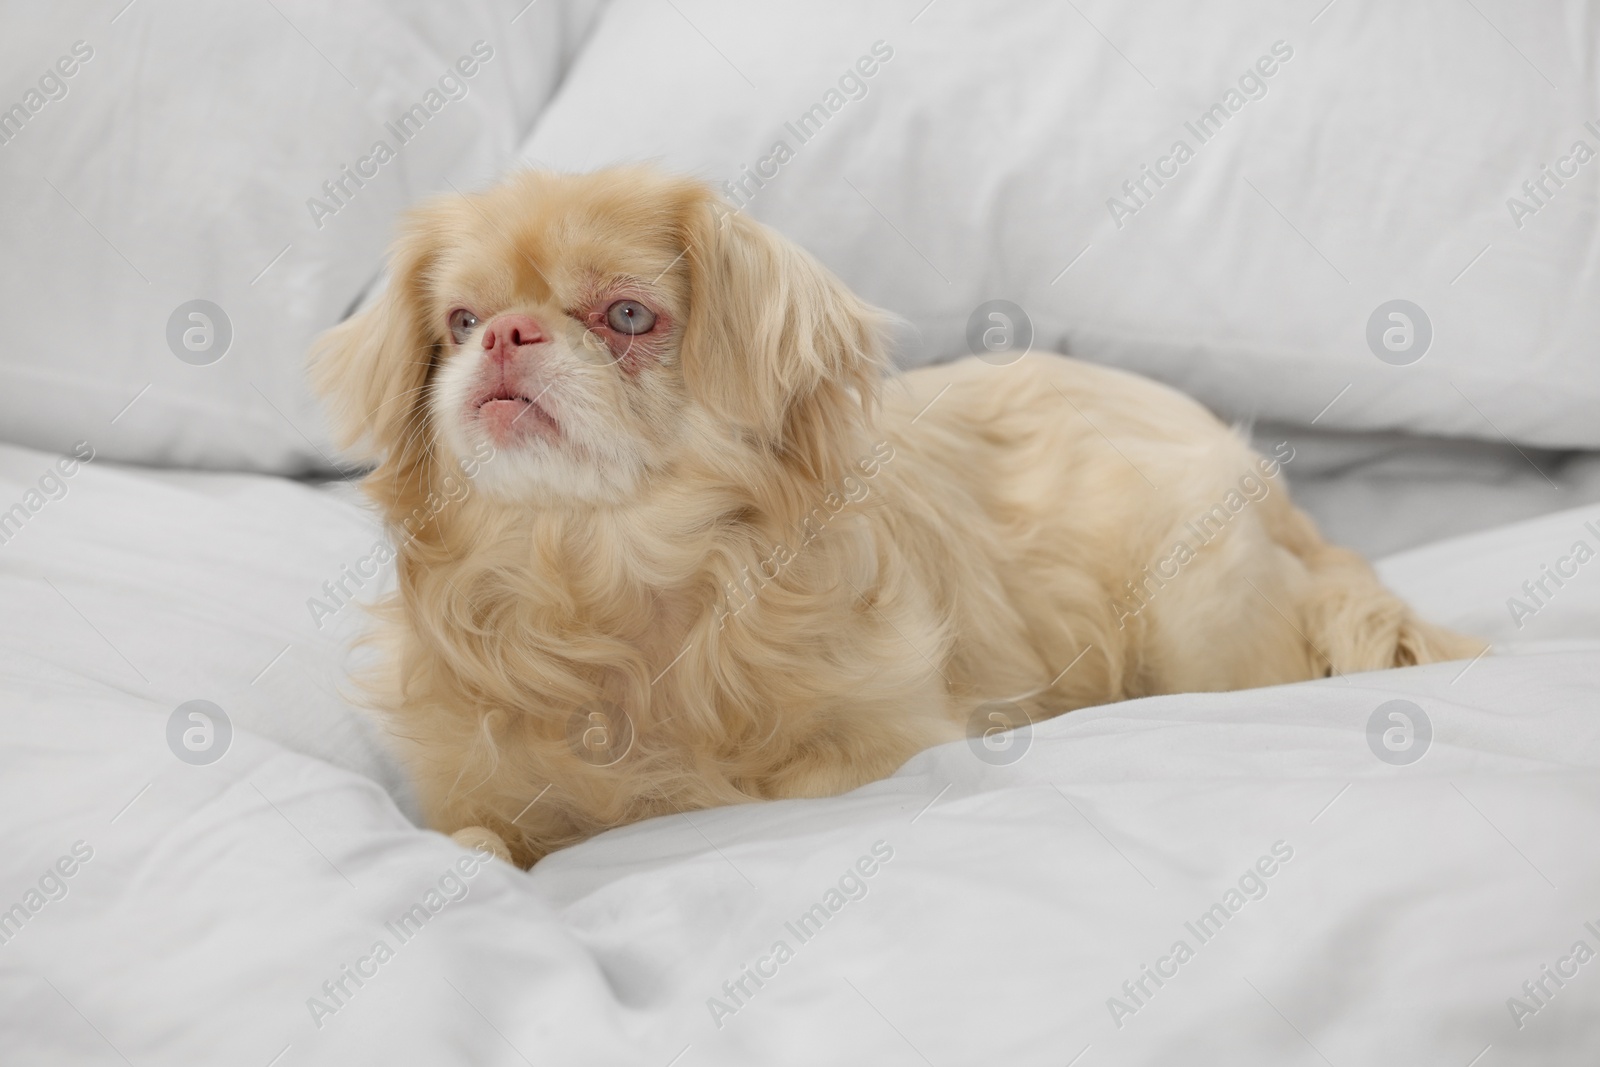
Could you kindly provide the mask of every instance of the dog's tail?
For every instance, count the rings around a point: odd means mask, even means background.
[[[1486,642],[1425,621],[1406,602],[1383,586],[1369,564],[1358,553],[1326,543],[1310,518],[1286,500],[1271,518],[1273,538],[1303,561],[1310,583],[1300,602],[1305,635],[1330,673],[1349,673],[1476,657],[1487,649]]]

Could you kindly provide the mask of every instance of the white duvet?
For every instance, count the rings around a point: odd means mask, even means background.
[[[838,798],[697,812],[615,831],[519,873],[412,825],[400,776],[341,694],[358,608],[315,614],[307,604],[361,572],[379,531],[349,495],[253,476],[156,475],[88,461],[66,477],[44,453],[0,447],[0,511],[22,502],[28,518],[0,531],[0,1057],[2,1064],[783,1064],[1325,1064],[1564,1065],[1594,1062],[1600,1043],[1600,587],[1600,507],[1566,512],[1391,558],[1384,575],[1434,617],[1497,639],[1497,653],[1481,660],[1242,693],[1159,698],[1082,711],[1035,727],[998,766],[962,743],[926,752],[889,779]],[[220,760],[199,765],[174,754],[228,731],[173,712],[194,699],[220,707],[233,733]]]

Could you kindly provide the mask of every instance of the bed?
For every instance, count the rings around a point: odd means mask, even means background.
[[[856,11],[841,2],[743,19],[721,4],[468,4],[449,19],[423,4],[190,15],[234,45],[270,34],[273,55],[363,112],[269,173],[189,175],[190,182],[237,181],[220,213],[279,185],[284,230],[183,231],[164,244],[142,221],[182,187],[136,205],[65,171],[108,117],[153,114],[116,88],[149,77],[149,57],[189,47],[174,6],[41,15],[8,45],[7,70],[45,70],[82,35],[97,51],[17,138],[18,183],[50,216],[5,220],[12,247],[94,219],[107,232],[5,257],[11,315],[78,283],[106,288],[106,342],[38,367],[44,334],[7,343],[0,368],[0,824],[0,1062],[7,1064],[1017,1064],[1576,1064],[1600,1051],[1600,435],[1591,352],[1593,184],[1542,205],[1544,229],[1498,234],[1503,198],[1436,197],[1428,240],[1407,219],[1394,275],[1355,295],[1309,273],[1362,260],[1354,201],[1387,205],[1417,160],[1399,159],[1362,198],[1260,176],[1351,48],[1384,73],[1385,26],[1408,41],[1433,19],[1499,92],[1569,100],[1593,43],[1560,44],[1562,16],[1530,15],[1510,50],[1491,32],[1507,9],[1391,12],[1354,0],[1286,15],[1267,4],[1175,6],[1176,33],[1142,5],[1005,5],[1011,48],[1047,41],[1105,95],[1082,103],[1088,141],[1113,139],[1153,113],[1140,70],[1197,108],[1281,36],[1300,60],[1241,114],[1254,127],[1198,158],[1192,180],[1139,208],[1172,216],[1143,237],[1098,217],[1047,247],[1016,244],[1030,195],[1075,203],[1143,159],[1139,143],[1101,168],[1051,169],[1056,191],[1030,194],[1012,174],[942,173],[917,149],[1023,95],[1003,78],[981,80],[979,104],[950,112],[955,86],[925,73],[988,17],[942,3]],[[1482,658],[1267,689],[1134,700],[924,752],[887,779],[838,797],[697,811],[615,830],[518,872],[421,827],[409,786],[353,686],[368,604],[392,577],[373,561],[387,536],[332,447],[299,378],[303,344],[371,292],[393,213],[417,195],[483,180],[522,160],[576,168],[636,157],[731,180],[770,156],[769,134],[855,70],[863,86],[748,205],[905,319],[903,363],[959,355],[969,309],[1001,291],[1022,297],[1036,345],[1130,367],[1192,389],[1263,445],[1291,441],[1290,490],[1332,537],[1375,557],[1384,580],[1430,618],[1494,642]],[[390,176],[318,220],[301,203],[376,122],[438,82],[480,38],[494,43],[456,107],[453,139],[419,143]],[[1434,314],[1439,349],[1408,378],[1367,350],[1361,330],[1396,278]],[[164,330],[172,307],[203,292],[230,313],[237,348],[207,365],[173,359]],[[1567,114],[1492,126],[1479,169],[1534,172]],[[1250,280],[1236,300],[1167,301],[1185,271],[1163,269],[1117,296],[1107,288],[1148,255]],[[603,146],[578,134],[628,98],[641,143]],[[291,146],[294,118],[259,95],[210,107],[267,108],[269,143]],[[1245,218],[1235,168],[1284,202]],[[946,234],[929,220],[957,180],[972,192]],[[1251,229],[1297,217],[1325,253]],[[1332,223],[1315,227],[1281,191],[1327,204]],[[1006,262],[1050,261],[1037,282],[1002,277]],[[1530,322],[1533,356],[1495,349]],[[625,76],[609,60],[618,48],[640,60]],[[672,86],[647,101],[628,78]]]

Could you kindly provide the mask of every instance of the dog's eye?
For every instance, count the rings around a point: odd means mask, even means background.
[[[476,328],[479,323],[478,317],[466,309],[457,308],[451,312],[448,319],[449,330],[455,344],[460,345],[465,343],[472,330]]]
[[[636,300],[621,300],[611,304],[607,311],[606,320],[610,328],[618,333],[629,335],[637,335],[649,332],[655,324],[656,318],[654,313]]]

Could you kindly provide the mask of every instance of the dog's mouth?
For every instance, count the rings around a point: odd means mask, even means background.
[[[539,403],[543,393],[532,395],[502,386],[478,397],[475,404],[476,414],[496,443],[505,444],[528,435],[553,436],[559,435],[559,426],[546,408]]]

